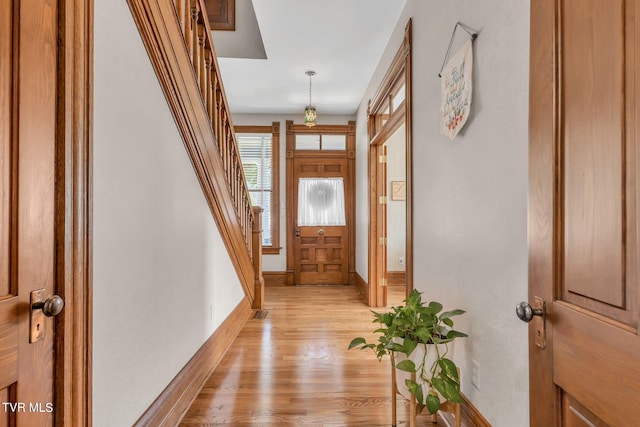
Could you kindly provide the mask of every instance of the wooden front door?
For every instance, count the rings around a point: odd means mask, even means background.
[[[640,129],[640,67],[638,46],[640,41],[640,0],[537,0],[531,2],[529,232],[529,302],[542,308],[542,300],[546,301],[546,326],[542,316],[534,316],[529,328],[531,398],[530,411],[531,426],[636,426],[640,417],[640,340],[639,333],[640,299],[639,270],[640,148],[637,143]]]
[[[334,284],[354,284],[355,274],[355,122],[351,122],[347,125],[320,125],[313,127],[294,125],[292,121],[287,121],[286,155],[287,267],[286,284],[291,285]],[[305,216],[300,218],[300,208],[306,206],[314,206],[319,199],[340,205],[345,219],[328,218],[321,215],[322,219],[318,221],[309,221],[311,217],[318,218],[319,211],[301,209]],[[301,181],[305,181],[302,186],[311,192],[304,191],[300,195]],[[325,211],[326,215],[336,211]]]
[[[294,212],[298,213],[302,209],[306,199],[310,199],[311,203],[317,198],[319,203],[323,203],[328,199],[332,209],[342,209],[344,221],[339,225],[334,225],[337,221],[331,220],[324,223],[320,219],[315,225],[306,224],[301,220],[300,215],[296,215],[295,226],[294,253],[295,284],[301,285],[320,284],[348,284],[348,252],[349,242],[346,224],[346,219],[344,183],[346,179],[347,159],[313,157],[311,158],[295,158],[294,163],[294,185],[291,190],[294,191]],[[301,185],[301,180],[308,179],[311,185]],[[342,185],[342,192],[334,188]],[[309,196],[306,192],[312,192]]]

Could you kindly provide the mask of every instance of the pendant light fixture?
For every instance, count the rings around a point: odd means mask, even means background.
[[[306,126],[311,127],[315,126],[316,124],[317,113],[315,108],[312,104],[312,98],[311,100],[312,90],[312,84],[311,79],[317,72],[310,70],[305,72],[306,75],[309,76],[309,105],[305,106],[304,117],[304,122]]]

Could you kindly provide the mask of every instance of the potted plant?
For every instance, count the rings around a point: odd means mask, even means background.
[[[461,403],[460,384],[458,369],[454,362],[446,357],[449,350],[449,345],[454,339],[468,336],[464,333],[454,330],[452,317],[465,313],[465,311],[459,309],[443,312],[443,305],[434,301],[427,303],[422,302],[421,292],[414,290],[405,301],[405,305],[392,307],[390,312],[382,313],[374,312],[374,323],[379,323],[380,327],[373,332],[379,335],[377,343],[368,343],[364,337],[354,338],[348,348],[372,349],[380,361],[386,355],[390,355],[391,361],[398,370],[416,374],[416,380],[406,379],[405,383],[409,392],[415,397],[419,413],[425,406],[432,415],[440,409],[441,400]]]

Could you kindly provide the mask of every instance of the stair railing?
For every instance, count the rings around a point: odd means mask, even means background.
[[[250,199],[237,145],[235,134],[216,56],[209,24],[203,0],[173,0],[180,23],[184,38],[200,89],[202,98],[209,115],[216,139],[218,150],[223,163],[230,189],[240,221],[248,250],[252,254],[252,225],[254,221]]]
[[[131,10],[183,139],[195,170],[245,291],[255,308],[260,308],[263,282],[261,271],[254,269],[262,264],[254,262],[255,257],[261,254],[261,239],[256,239],[259,210],[253,210],[229,109],[216,56],[204,0],[128,0]],[[247,251],[239,249],[241,243]]]

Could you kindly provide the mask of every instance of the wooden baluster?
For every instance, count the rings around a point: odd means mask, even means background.
[[[229,171],[229,180],[232,185],[232,195],[235,201],[236,194],[236,190],[235,186],[236,182],[236,174],[235,154],[233,148],[233,142],[230,136],[229,131],[229,125],[227,120],[227,125],[225,129],[226,132],[225,137],[227,143],[228,153],[228,160],[230,168]]]
[[[189,6],[186,22],[187,30],[184,36],[184,40],[189,50],[189,60],[190,58],[193,65],[193,60],[195,53],[193,50],[193,44],[192,42],[193,38],[193,34],[195,30],[195,18],[197,15],[198,10],[193,6],[194,2],[192,0],[189,2]]]
[[[230,139],[228,139],[230,158],[230,166],[231,164],[230,172],[231,170],[230,176],[230,180],[232,188],[232,199],[236,208],[237,213],[237,188],[236,167],[235,158],[232,148]]]
[[[233,173],[232,152],[230,142],[227,131],[228,127],[228,123],[225,115],[224,104],[223,107],[223,120],[224,126],[222,132],[222,138],[225,144],[225,161],[227,165],[227,179],[231,188],[232,186]]]
[[[189,51],[189,55],[191,59],[190,47],[191,25],[191,11],[190,0],[186,0],[184,6],[184,10],[183,10],[185,22],[184,20],[184,29],[183,33],[186,46]]]
[[[205,103],[206,107],[209,118],[211,123],[213,129],[213,104],[212,100],[213,96],[213,90],[212,59],[212,51],[207,49],[205,58],[206,72],[207,81]]]
[[[264,281],[262,273],[262,215],[263,209],[256,205],[253,209],[253,214],[254,220],[251,229],[250,227],[252,237],[251,239],[250,252],[252,256],[254,271],[254,296],[252,309],[262,309],[264,301]]]
[[[218,91],[218,79],[215,71],[212,71],[213,83],[213,100],[212,98],[213,103],[212,112],[213,122],[213,126],[214,134],[216,138],[216,143],[219,150],[220,142],[218,138],[219,116]]]
[[[219,95],[219,104],[220,122],[219,135],[220,139],[224,142],[226,148],[228,143],[225,132],[227,123],[226,122],[226,114],[224,102],[224,98],[222,92],[222,83],[220,80]],[[225,164],[225,170],[228,170],[228,150],[225,150],[224,158]]]
[[[255,220],[253,213],[253,207],[249,205],[246,208],[248,212],[248,217],[245,226],[247,230],[251,230],[253,228],[253,224]],[[248,242],[251,248],[253,245],[252,239]]]
[[[214,116],[213,124],[214,134],[216,137],[216,142],[219,148],[220,147],[219,134],[219,130],[220,114],[219,110],[220,108],[218,96],[218,77],[214,71],[213,76],[214,81],[213,83],[214,87],[213,96],[213,118]]]
[[[198,28],[199,24],[198,23],[200,12],[198,8],[198,2],[194,0],[192,10],[192,18],[191,22],[192,28],[192,36],[190,42],[191,46],[190,47],[192,55],[192,63],[197,74],[199,69],[198,65],[199,61],[199,52],[198,43],[199,45]],[[199,81],[199,77],[197,80]]]
[[[238,201],[240,211],[245,211],[246,189],[244,178],[243,168],[242,167],[241,160],[238,153],[238,158],[240,163],[239,174],[238,173],[239,190]],[[250,231],[246,229],[247,233]]]
[[[220,142],[221,148],[221,156],[226,179],[229,183],[229,178],[228,171],[229,167],[228,158],[228,150],[226,137],[224,135],[224,116],[222,116],[222,112],[221,110],[220,121],[221,121],[219,129],[218,137]],[[222,108],[221,104],[219,108]]]
[[[247,230],[251,230],[253,221],[252,214],[252,206],[247,206],[245,202],[245,209],[247,212],[247,217],[246,221],[245,226],[247,229]]]
[[[229,134],[227,131],[229,128],[229,124],[228,119],[226,115],[227,111],[225,109],[224,104],[222,104],[222,121],[223,125],[222,130],[222,138],[224,141],[224,145],[225,149],[224,154],[225,160],[227,163],[227,179],[230,183],[233,178],[232,169],[233,164],[233,160],[230,141],[229,140]]]
[[[220,114],[219,91],[219,78],[218,74],[214,71],[214,108],[215,106],[214,113],[214,133],[217,139],[219,138],[220,118]],[[220,146],[220,142],[217,140],[218,146]]]
[[[224,160],[226,176],[229,183],[230,181],[230,157],[228,139],[226,133],[227,124],[225,114],[224,106],[222,103],[222,96],[221,98],[221,118],[222,120],[220,137],[224,144],[225,149],[224,152]]]
[[[247,235],[245,227],[246,213],[244,203],[241,203],[238,211],[240,214],[240,222],[243,234],[246,243],[246,237]],[[239,194],[239,199],[241,200],[243,199],[242,194]]]
[[[230,159],[232,163],[233,167],[233,171],[232,178],[233,186],[234,204],[236,205],[236,209],[238,208],[237,204],[238,200],[238,177],[237,162],[235,148],[233,144],[232,136],[229,132],[228,137],[230,152]]]
[[[246,217],[247,217],[245,222],[243,225],[244,229],[247,230],[246,242],[249,253],[253,255],[253,245],[252,230],[252,226],[253,222],[251,220],[250,214],[252,213],[251,211],[247,211],[246,205],[245,207]]]
[[[239,212],[240,210],[239,200],[240,198],[240,178],[239,180],[241,165],[240,167],[240,162],[236,154],[235,150],[235,146],[233,146],[233,140],[230,134],[230,143],[232,147],[233,151],[233,155],[232,160],[233,158],[234,172],[233,178],[234,186],[234,203],[236,207],[236,211]]]
[[[236,167],[234,179],[236,184],[236,204],[238,212],[240,212],[242,208],[241,199],[242,201],[242,184],[241,180],[242,174],[242,170],[241,161],[235,149],[235,144],[234,147],[234,163]],[[233,139],[231,139],[233,145]]]
[[[205,26],[201,23],[199,23],[198,28],[199,52],[198,72],[200,88],[203,101],[206,100],[206,93],[207,83],[206,69],[207,71],[205,52]]]
[[[234,186],[234,204],[238,213],[240,212],[240,207],[239,203],[240,195],[239,197],[240,187],[239,170],[240,166],[234,149],[233,154],[234,174],[233,178]],[[230,142],[232,145],[233,141],[230,137]],[[236,147],[231,146],[234,148]]]
[[[244,181],[243,183],[241,171],[242,171],[242,166],[240,162],[239,166],[239,170],[238,179],[240,189],[239,192],[238,196],[239,204],[238,202],[239,207],[238,207],[240,212],[242,213],[241,218],[243,226],[244,226],[245,214],[246,214],[245,209],[245,197],[244,199],[245,194]]]

